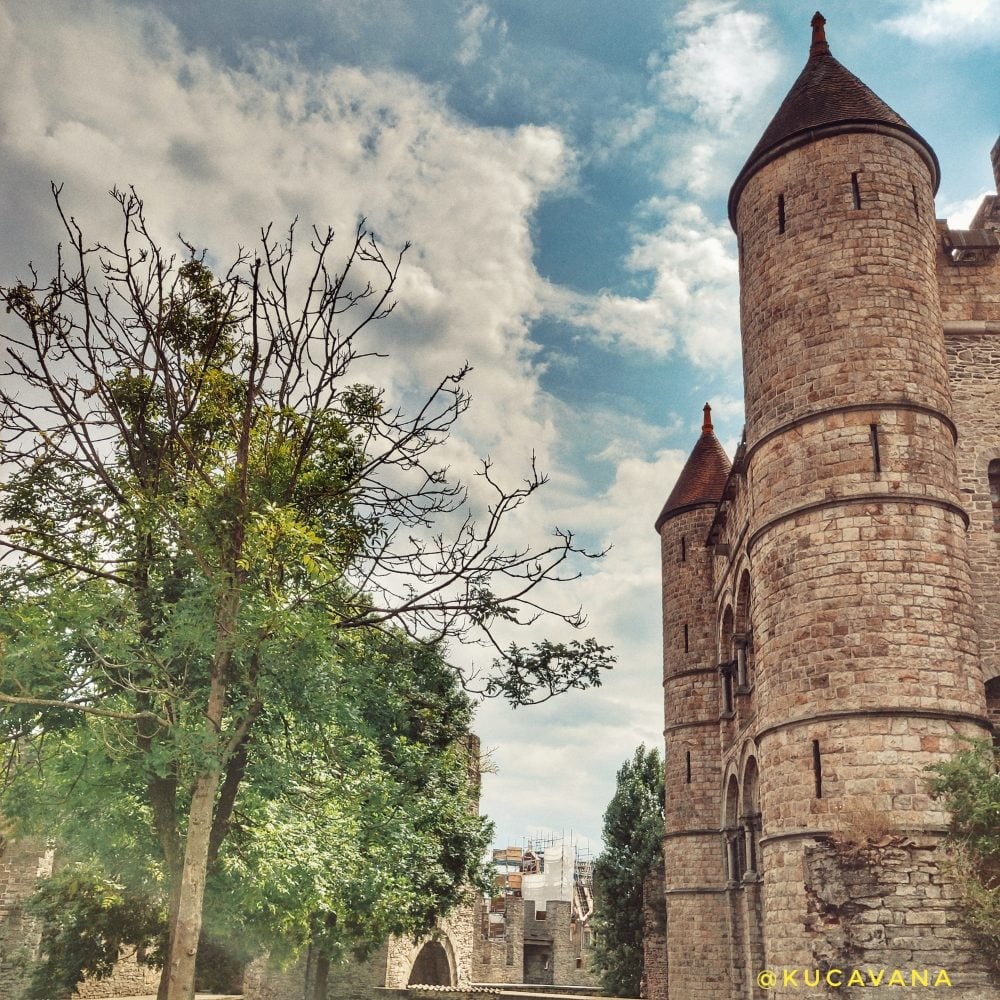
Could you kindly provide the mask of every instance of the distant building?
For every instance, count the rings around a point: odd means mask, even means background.
[[[815,15],[809,60],[731,188],[729,206],[739,248],[746,430],[732,463],[716,438],[707,405],[703,432],[657,520],[663,571],[666,816],[665,845],[666,960],[648,994],[655,1000],[746,1000],[768,996],[853,996],[850,970],[901,970],[911,997],[945,970],[951,997],[975,1000],[1000,997],[987,957],[962,922],[942,840],[949,818],[927,792],[926,767],[949,759],[965,737],[988,739],[1000,721],[1000,194],[986,196],[969,230],[955,231],[934,218],[939,162],[925,140],[829,53],[822,16]],[[778,973],[775,990],[758,978],[764,969]],[[1000,193],[1000,141],[991,155]]]
[[[593,911],[593,869],[589,858],[578,857],[574,844],[553,840],[546,843],[536,842],[527,848],[511,847],[493,851],[496,887],[494,896],[477,907],[477,931],[473,953],[472,978],[475,983],[592,986],[597,982],[589,967],[592,939],[591,918]]]

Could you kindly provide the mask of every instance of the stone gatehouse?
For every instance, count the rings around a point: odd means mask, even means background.
[[[1000,986],[958,917],[955,888],[941,865],[947,817],[927,792],[925,768],[954,754],[963,737],[988,738],[1000,717],[1000,199],[986,196],[969,230],[955,231],[934,217],[939,162],[926,140],[831,55],[821,15],[815,15],[809,60],[733,184],[728,206],[739,249],[746,428],[732,462],[716,438],[707,405],[701,436],[656,522],[662,552],[666,774],[665,893],[667,912],[665,969],[648,993],[658,1000],[733,1000],[766,996],[854,996],[855,988],[783,986],[766,993],[756,982],[760,970],[864,968],[948,970],[953,998],[1000,998]],[[920,982],[892,995],[925,996]],[[1000,192],[1000,142],[991,153]]]

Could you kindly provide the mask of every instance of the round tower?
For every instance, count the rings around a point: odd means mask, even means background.
[[[802,878],[809,844],[866,823],[908,836],[935,836],[947,820],[926,792],[924,768],[954,753],[957,736],[988,734],[965,548],[966,515],[959,501],[949,386],[935,267],[937,159],[925,140],[829,53],[822,15],[815,15],[809,60],[740,173],[730,195],[730,216],[739,244],[746,422],[746,485],[753,501],[745,547],[753,567],[756,739],[758,748],[767,959],[780,965],[816,965],[801,928],[816,907]]]
[[[729,948],[718,931],[727,921],[725,898],[719,892],[726,879],[724,856],[718,839],[722,772],[719,746],[720,679],[717,664],[716,614],[713,596],[712,555],[705,542],[730,472],[730,462],[713,431],[710,406],[705,405],[702,433],[655,524],[661,540],[663,615],[663,679],[665,710],[665,825],[664,862],[668,928],[685,928],[685,933],[667,933],[667,957],[670,995],[697,1000],[719,1000],[719,984],[728,979]]]

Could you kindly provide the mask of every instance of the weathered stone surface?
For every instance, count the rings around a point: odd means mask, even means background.
[[[839,968],[945,969],[952,973],[950,995],[972,1000],[1000,997],[1000,986],[961,921],[957,890],[941,860],[947,816],[927,792],[926,768],[953,755],[963,737],[987,737],[1000,712],[1000,254],[957,249],[934,219],[932,173],[925,148],[911,136],[866,122],[801,137],[742,177],[735,219],[740,253],[746,432],[721,502],[683,511],[658,523],[663,567],[666,782],[665,895],[667,906],[667,983],[658,996],[676,1000],[762,997],[756,974],[767,968],[779,973],[772,996],[802,995],[802,970]],[[990,196],[978,213],[975,228],[1000,230],[1000,197]],[[859,987],[823,983],[807,995],[853,996]],[[782,983],[782,969],[799,970],[799,985]],[[893,995],[920,996],[920,982]],[[992,155],[1000,175],[1000,143]]]

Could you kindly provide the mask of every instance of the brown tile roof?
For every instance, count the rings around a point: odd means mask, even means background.
[[[814,133],[821,129],[823,134],[840,131],[869,131],[881,126],[905,134],[921,146],[932,174],[934,190],[938,187],[939,170],[937,158],[925,140],[859,79],[832,56],[825,35],[825,20],[818,11],[812,19],[812,42],[808,61],[738,175],[729,197],[729,215],[734,228],[737,204],[745,184],[758,169],[775,156],[820,137]]]
[[[667,519],[693,507],[717,504],[722,498],[731,465],[730,461],[714,433],[710,406],[705,404],[702,434],[689,457],[655,524],[657,532]]]

